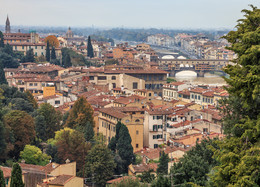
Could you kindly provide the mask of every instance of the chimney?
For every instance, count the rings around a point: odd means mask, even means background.
[[[66,164],[70,163],[70,160],[68,158],[65,162]]]

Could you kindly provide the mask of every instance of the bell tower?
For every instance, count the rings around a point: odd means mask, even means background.
[[[10,23],[8,15],[7,16],[5,29],[5,33],[11,33],[11,30]]]

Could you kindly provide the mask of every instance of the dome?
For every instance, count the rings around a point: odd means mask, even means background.
[[[174,59],[176,58],[172,55],[166,55],[161,58],[163,59]]]
[[[187,58],[183,56],[179,56],[179,57],[176,58],[178,59],[187,59]]]

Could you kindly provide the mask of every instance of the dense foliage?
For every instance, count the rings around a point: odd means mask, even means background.
[[[204,186],[209,183],[208,182],[208,175],[213,167],[217,164],[216,160],[212,157],[214,153],[211,149],[212,148],[218,149],[216,142],[217,139],[211,140],[213,139],[204,139],[201,143],[197,143],[195,147],[194,147],[190,150],[181,158],[179,162],[174,164],[174,165],[171,169],[171,173],[173,180],[174,185],[182,184],[184,185],[190,182],[191,182],[198,185]]]
[[[224,126],[225,132],[229,134],[223,141],[219,141],[219,145],[220,149],[216,149],[214,156],[220,164],[216,166],[214,174],[212,174],[211,179],[214,186],[258,186],[260,183],[260,176],[259,172],[260,168],[260,99],[260,16],[260,9],[253,6],[251,6],[252,10],[243,10],[244,15],[244,19],[239,20],[236,31],[229,32],[225,37],[232,45],[228,48],[236,53],[238,57],[234,62],[233,66],[229,65],[224,71],[230,75],[230,77],[225,79],[230,86],[227,89],[231,97],[223,103],[223,112],[225,116],[224,121]]]
[[[24,184],[22,178],[22,171],[20,165],[18,163],[14,163],[13,166],[11,174],[11,178],[10,187],[24,187]]]

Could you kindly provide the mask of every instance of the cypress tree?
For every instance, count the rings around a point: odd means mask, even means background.
[[[163,175],[167,175],[168,173],[168,163],[170,160],[167,154],[163,151],[162,150],[161,155],[159,161],[158,170],[157,168],[157,172],[158,176],[159,174]]]
[[[22,171],[20,165],[18,163],[14,163],[13,166],[11,176],[11,180],[10,187],[24,187],[24,184],[22,178]]]
[[[0,66],[0,84],[7,84],[7,81],[5,77],[5,73],[3,69],[3,65],[1,63]]]
[[[69,54],[66,54],[64,61],[64,66],[65,68],[70,67],[72,66],[71,59]]]
[[[35,62],[34,54],[33,49],[29,49],[26,53],[25,59],[26,57],[26,62]]]
[[[53,45],[51,52],[51,60],[55,60],[56,59],[56,55],[55,48]]]
[[[91,39],[89,35],[88,37],[88,41],[87,48],[87,56],[91,58],[95,57],[94,56],[93,47],[91,43]]]
[[[0,30],[0,48],[4,48],[4,37],[2,32]]]
[[[135,157],[133,153],[133,148],[131,144],[131,140],[132,141],[127,127],[123,124],[121,124],[121,126],[119,134],[119,138],[117,142],[117,148],[119,156],[121,157],[124,162],[124,171],[127,172],[128,168],[128,166],[134,162],[135,161]]]
[[[0,187],[6,187],[5,183],[4,174],[3,176],[3,172],[0,167]]]
[[[3,154],[4,156],[4,153],[6,149],[5,133],[5,129],[4,125],[2,121],[0,121],[0,159]]]
[[[46,61],[50,62],[50,50],[49,41],[47,41],[46,50]]]

